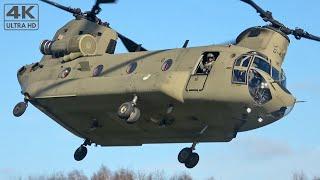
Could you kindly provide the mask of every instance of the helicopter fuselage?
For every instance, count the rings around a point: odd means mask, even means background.
[[[18,77],[23,93],[32,104],[75,135],[104,146],[139,145],[153,143],[212,142],[227,142],[236,137],[237,132],[255,129],[272,123],[280,119],[289,112],[295,103],[295,99],[281,82],[281,66],[289,43],[288,39],[277,31],[264,27],[257,27],[240,34],[236,45],[230,45],[210,46],[117,54],[100,53],[72,58],[65,62],[63,57],[55,57],[47,55],[38,63],[23,67],[18,73]],[[117,109],[123,102],[130,101],[135,94],[138,98],[137,105],[141,111],[141,118],[136,124],[128,124],[117,117]],[[209,71],[205,72],[199,68],[208,53],[214,54],[216,59]],[[66,36],[58,32],[55,38]],[[118,38],[108,31],[114,40]],[[96,126],[92,126],[93,122],[97,122]]]

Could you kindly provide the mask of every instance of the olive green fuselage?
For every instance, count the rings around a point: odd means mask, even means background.
[[[233,71],[236,60],[243,55],[253,52],[261,53],[269,60],[272,66],[280,70],[289,41],[277,32],[266,28],[262,28],[261,34],[256,37],[241,37],[236,45],[210,46],[117,54],[99,53],[87,56],[82,56],[63,62],[63,57],[54,58],[47,54],[39,64],[26,66],[24,72],[18,75],[23,94],[27,96],[31,103],[69,131],[82,138],[89,139],[98,144],[105,146],[139,145],[151,143],[176,143],[197,141],[202,142],[223,142],[232,140],[237,132],[250,130],[261,127],[283,118],[270,115],[283,107],[294,106],[295,100],[291,94],[274,82],[270,75],[261,73],[266,80],[270,88],[272,99],[265,104],[257,104],[250,94],[248,84],[233,83]],[[136,124],[128,124],[117,117],[117,109],[122,103],[131,101],[134,95],[138,96],[137,105],[141,111],[141,118]],[[203,56],[207,52],[220,53],[209,74],[197,74],[196,71]],[[103,64],[103,70],[95,78],[93,74],[95,68]],[[72,69],[66,77],[61,78],[61,73],[67,68]],[[99,122],[99,127],[92,128],[92,121]],[[167,60],[172,60],[172,64],[167,70],[166,65]],[[136,68],[130,73],[132,63],[136,63]],[[248,73],[252,67],[253,59],[247,68]],[[246,83],[250,77],[246,76]],[[252,43],[256,43],[253,48]],[[169,119],[170,123],[165,122]],[[268,38],[267,42],[263,41]]]

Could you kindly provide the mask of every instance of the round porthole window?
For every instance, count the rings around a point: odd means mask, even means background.
[[[167,59],[163,64],[161,69],[163,70],[161,71],[165,71],[169,70],[173,63],[173,60],[171,59]]]
[[[71,68],[69,67],[67,68],[66,68],[60,72],[59,76],[58,77],[63,79],[63,78],[67,77],[70,73],[71,72]]]
[[[136,70],[137,66],[137,62],[133,62],[131,63],[130,63],[126,71],[129,75],[130,74],[134,72]]]
[[[104,66],[102,65],[98,65],[93,71],[93,77],[96,77],[101,75],[104,68]]]

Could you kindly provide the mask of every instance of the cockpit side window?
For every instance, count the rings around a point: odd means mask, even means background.
[[[242,56],[235,61],[233,71],[232,79],[232,83],[239,84],[246,84],[247,82],[247,73],[249,65],[250,65],[251,59],[252,56],[248,55],[243,55],[245,56]]]
[[[280,79],[280,74],[278,70],[274,67],[272,67],[272,77],[275,81],[279,81]]]
[[[271,73],[271,65],[266,60],[261,58],[262,57],[256,56],[254,59],[254,61],[252,65],[252,67],[254,67],[263,71],[269,74]]]
[[[286,81],[287,81],[285,73],[283,69],[282,68],[281,73],[280,82],[283,87],[286,87]]]

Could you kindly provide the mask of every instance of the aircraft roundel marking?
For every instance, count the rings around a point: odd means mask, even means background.
[[[167,59],[163,64],[161,69],[163,70],[161,71],[165,71],[169,70],[173,63],[173,60],[171,59]]]

